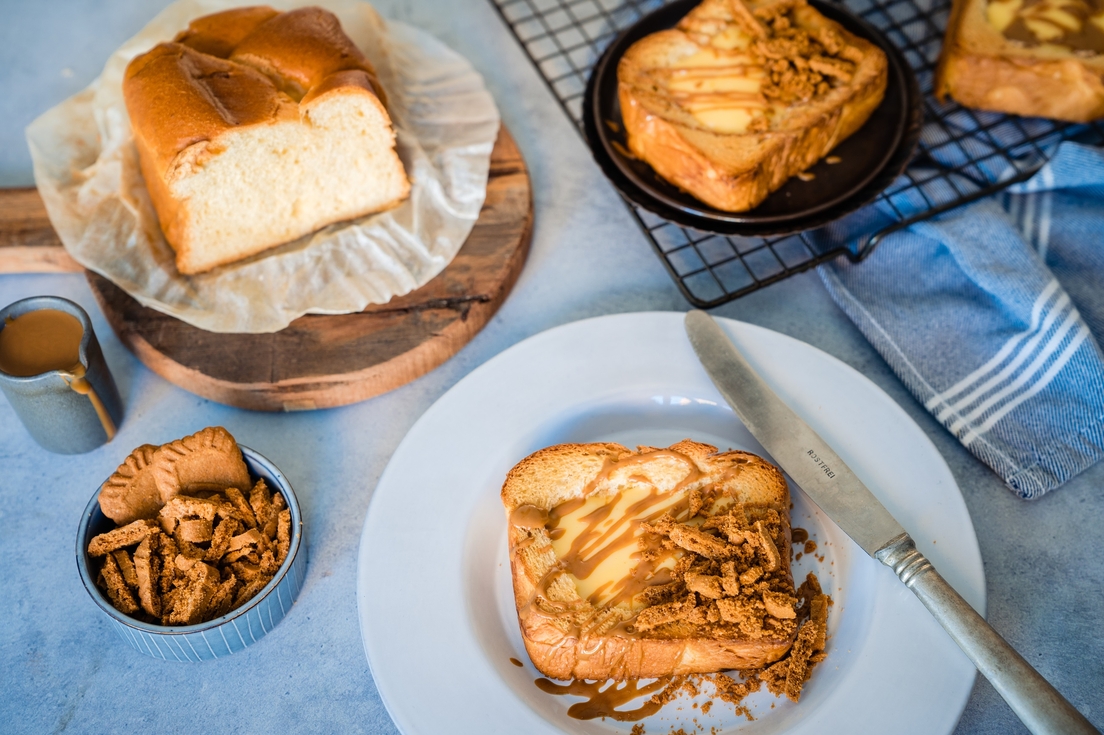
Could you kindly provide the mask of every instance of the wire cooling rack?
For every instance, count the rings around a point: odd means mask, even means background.
[[[904,174],[871,205],[824,228],[783,237],[767,238],[712,235],[677,225],[625,200],[685,297],[698,308],[715,307],[841,255],[860,262],[889,233],[993,193],[1031,176],[1045,161],[1057,143],[1068,138],[1096,145],[1104,143],[1104,126],[1067,124],[970,110],[951,102],[941,103],[932,96],[934,74],[951,0],[846,0],[841,4],[882,31],[901,50],[916,76],[923,98],[924,126],[916,156]],[[625,29],[664,4],[664,0],[491,0],[577,128],[582,132],[582,102],[589,74],[606,47]]]

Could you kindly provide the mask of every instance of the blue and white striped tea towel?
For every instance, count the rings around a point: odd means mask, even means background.
[[[889,236],[867,260],[857,266],[840,259],[818,269],[829,292],[915,396],[965,447],[999,474],[1020,498],[1038,498],[1104,457],[1104,357],[1099,346],[1104,340],[1104,151],[1067,142],[1035,177],[1001,195]]]

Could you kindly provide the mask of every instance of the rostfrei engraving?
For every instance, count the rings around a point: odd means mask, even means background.
[[[836,473],[822,460],[818,456],[815,451],[811,449],[807,451],[807,455],[811,457],[818,465],[828,478],[834,478]]]

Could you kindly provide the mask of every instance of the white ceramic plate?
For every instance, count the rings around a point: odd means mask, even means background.
[[[564,442],[608,441],[665,446],[685,437],[766,454],[720,397],[691,350],[680,313],[642,313],[601,317],[555,328],[515,345],[471,373],[437,401],[410,430],[383,473],[367,513],[359,552],[357,596],[362,636],[374,678],[388,711],[404,733],[627,733],[632,724],[609,720],[577,721],[565,714],[576,698],[547,695],[532,683],[539,676],[524,653],[512,600],[504,514],[498,497],[502,482],[511,466],[538,448]],[[828,658],[815,671],[797,706],[761,691],[749,700],[756,719],[750,723],[719,701],[706,716],[688,700],[671,704],[643,723],[650,734],[677,728],[720,733],[949,733],[969,697],[975,673],[972,665],[892,572],[867,556],[792,484],[794,526],[806,528],[820,548],[795,564],[795,578],[815,570],[836,603],[831,607]],[[724,328],[783,398],[830,443],[913,536],[922,551],[975,608],[984,613],[984,578],[979,549],[969,515],[948,467],[926,436],[888,396],[852,368],[802,342],[744,323],[720,319]]]

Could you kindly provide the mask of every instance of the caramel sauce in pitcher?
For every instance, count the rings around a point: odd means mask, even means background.
[[[73,392],[88,396],[110,442],[116,432],[116,427],[106,408],[86,376],[86,369],[80,361],[79,349],[84,333],[80,320],[70,314],[56,309],[43,309],[29,312],[13,318],[9,317],[0,332],[0,370],[14,377],[29,377],[58,370]]]
[[[42,309],[8,319],[0,333],[0,370],[17,377],[28,377],[55,370],[72,371],[79,363],[79,348],[83,333],[82,325],[76,317],[56,309]]]

